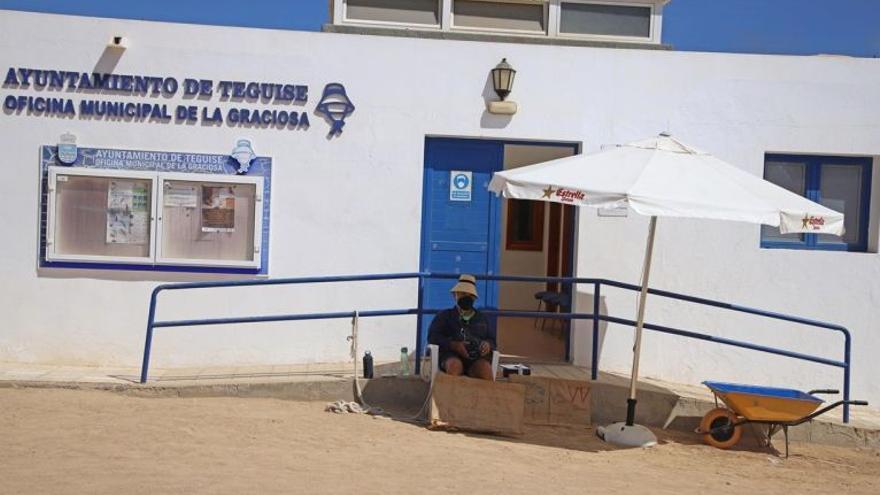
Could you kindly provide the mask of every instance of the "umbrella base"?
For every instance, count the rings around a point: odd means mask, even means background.
[[[649,429],[641,425],[627,425],[623,422],[619,422],[604,426],[597,427],[597,435],[604,441],[618,446],[627,447],[650,447],[657,444],[657,438]]]

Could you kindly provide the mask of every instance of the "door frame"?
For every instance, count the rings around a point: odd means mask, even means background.
[[[428,163],[432,143],[457,143],[464,144],[478,142],[482,144],[493,144],[499,146],[500,158],[500,167],[496,170],[504,170],[504,145],[523,145],[572,148],[574,155],[581,154],[584,143],[573,141],[552,141],[541,139],[512,139],[430,135],[426,135],[424,139],[422,173],[420,243],[419,272],[428,272],[427,264],[430,257],[430,245],[428,237],[430,230],[429,205],[426,201],[426,195],[431,188]],[[490,269],[486,274],[498,274],[500,267],[501,247],[502,243],[501,208],[503,202],[501,198],[493,194],[490,199],[490,213],[488,251],[488,265]],[[566,249],[570,255],[569,265],[573,274],[576,270],[579,209],[574,208],[573,225],[570,239],[566,239],[568,245]],[[499,296],[498,283],[493,281],[487,281],[482,307],[488,309],[498,309]],[[566,329],[565,350],[565,360],[570,362],[571,324]],[[420,288],[418,305],[421,309],[423,304],[424,292]],[[420,316],[418,325],[420,335],[424,324]],[[575,294],[572,294],[572,308],[575,303]],[[425,328],[422,340],[428,336]],[[566,260],[561,260],[564,267]]]

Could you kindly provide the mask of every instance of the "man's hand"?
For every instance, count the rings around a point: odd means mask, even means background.
[[[485,356],[491,353],[491,344],[487,341],[482,341],[480,345],[480,352],[481,356]]]
[[[450,343],[450,349],[457,354],[462,357],[466,359],[468,358],[468,353],[464,341],[454,341]]]

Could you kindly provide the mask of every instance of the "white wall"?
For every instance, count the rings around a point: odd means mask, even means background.
[[[251,137],[259,154],[274,157],[271,276],[410,271],[418,269],[424,135],[583,141],[585,152],[670,130],[680,139],[760,175],[764,152],[880,155],[880,60],[833,57],[794,57],[622,50],[444,41],[212,27],[4,12],[0,13],[0,66],[91,71],[110,36],[123,33],[132,42],[114,70],[119,73],[309,84],[311,129],[304,132],[116,122],[0,114],[4,177],[0,184],[0,247],[0,312],[0,360],[131,365],[139,363],[149,292],[157,281],[205,278],[124,272],[70,271],[37,272],[37,150],[69,129],[82,146],[223,153],[241,136]],[[880,352],[878,263],[877,254],[759,250],[757,226],[661,219],[652,286],[838,322],[851,328],[854,336],[854,396],[880,401],[876,354]],[[347,358],[346,321],[226,328],[157,330],[154,363],[160,366],[343,360]],[[645,375],[692,382],[710,378],[822,387],[839,385],[838,370],[649,333],[642,368]],[[305,290],[272,288],[163,296],[159,318],[348,309],[414,304],[414,284],[402,282]],[[821,330],[793,328],[655,301],[648,308],[648,319],[840,359],[840,339]],[[580,214],[578,274],[637,282],[646,226],[643,218],[599,218],[592,212]],[[325,82],[344,82],[357,108],[339,139],[326,139],[326,123],[312,113]],[[492,96],[487,72],[504,56],[519,70],[512,98],[521,105],[513,119],[485,114],[483,97]],[[412,345],[413,320],[402,318],[368,322],[361,332],[378,357],[393,358],[400,345]],[[630,357],[630,330],[610,327],[603,348],[603,369],[627,370]],[[605,303],[612,314],[634,315],[633,295],[609,293]],[[573,349],[578,362],[586,363],[590,351],[579,333]],[[2,88],[0,95],[38,93]]]

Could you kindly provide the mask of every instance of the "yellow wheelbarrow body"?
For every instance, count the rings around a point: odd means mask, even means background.
[[[715,393],[734,413],[751,421],[786,422],[796,421],[814,412],[824,402],[815,398],[805,398],[770,396],[747,392],[719,392]]]

